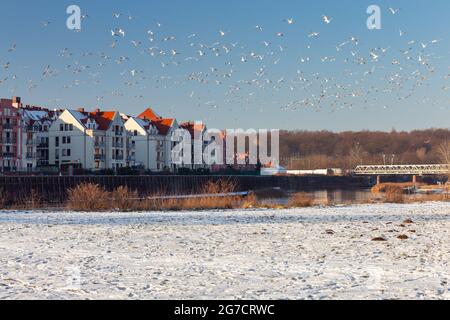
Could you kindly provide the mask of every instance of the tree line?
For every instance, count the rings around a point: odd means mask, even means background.
[[[389,132],[375,132],[371,131],[351,132],[309,131],[280,131],[280,161],[282,165],[290,169],[304,169],[335,168],[352,169],[359,165],[402,164],[426,164],[449,163],[450,155],[450,129],[429,129],[427,130],[417,130],[409,132],[401,132],[393,130]]]

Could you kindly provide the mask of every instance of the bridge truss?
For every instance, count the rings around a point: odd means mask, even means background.
[[[359,166],[355,169],[354,173],[357,175],[416,175],[420,176],[425,175],[445,175],[450,173],[450,165],[430,164],[432,165],[386,165],[364,166]]]

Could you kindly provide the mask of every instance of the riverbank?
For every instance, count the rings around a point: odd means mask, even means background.
[[[450,267],[450,203],[431,202],[420,204],[380,204],[277,210],[258,209],[191,212],[166,212],[98,213],[15,211],[0,212],[0,299],[9,299],[212,299],[449,299]]]

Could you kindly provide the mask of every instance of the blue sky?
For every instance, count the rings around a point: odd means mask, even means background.
[[[0,22],[0,97],[21,96],[25,103],[51,107],[80,107],[120,110],[129,114],[137,114],[150,105],[161,115],[182,120],[204,120],[210,128],[268,128],[322,130],[408,130],[433,127],[449,128],[450,110],[450,42],[448,38],[450,2],[446,0],[380,1],[300,1],[217,1],[212,0],[130,1],[17,1],[2,0],[0,7],[4,15]],[[66,29],[66,7],[72,4],[79,5],[83,13],[89,16],[82,21],[81,33]],[[373,3],[382,9],[382,30],[369,31],[366,26],[366,8]],[[111,30],[117,28],[125,30],[125,37],[112,37]],[[330,25],[321,21],[324,14],[332,19]],[[389,8],[400,9],[396,15],[390,14]],[[307,36],[318,31],[319,37]],[[42,21],[51,21],[46,28]],[[284,20],[294,18],[294,24]],[[16,50],[8,51],[14,43]],[[122,13],[118,19],[113,13]],[[262,26],[261,32],[254,26]],[[117,40],[115,48],[110,47]]]

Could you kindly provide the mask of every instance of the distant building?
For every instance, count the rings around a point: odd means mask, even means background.
[[[175,144],[172,140],[172,133],[179,128],[178,122],[174,119],[170,118],[163,118],[158,116],[150,107],[136,117],[138,119],[142,121],[141,123],[148,127],[149,126],[156,128],[157,134],[152,136],[150,135],[144,136],[146,139],[149,151],[153,145],[156,149],[154,149],[155,155],[156,171],[168,170],[173,172],[177,170],[178,166],[172,163],[172,159],[171,155],[172,149]],[[143,150],[137,149],[136,153],[137,157],[142,158],[142,155],[137,155],[147,152],[147,147]],[[134,135],[134,130],[129,125],[126,130],[132,130],[132,138]],[[139,138],[135,137],[131,140],[133,141],[138,142],[142,137]],[[150,138],[152,137],[155,139],[153,144]],[[146,168],[152,170],[147,164]],[[147,155],[144,156],[146,159]]]
[[[23,151],[21,142],[23,133],[21,126],[21,116],[19,110],[21,106],[21,101],[19,97],[15,97],[12,99],[0,99],[0,172],[8,172],[20,170]]]
[[[21,147],[23,151],[21,162],[22,163],[21,168],[22,171],[36,171],[42,168],[49,166],[49,130],[56,116],[56,112],[45,109],[27,106],[20,110],[22,121],[23,138],[21,142]]]
[[[190,169],[209,168],[203,164],[190,164],[176,165],[172,160],[172,150],[177,142],[172,141],[172,133],[181,127],[189,132],[193,141],[197,133],[201,138],[207,127],[193,122],[186,122],[179,125],[175,118],[164,118],[158,115],[150,108],[135,117],[113,111],[102,111],[98,109],[92,112],[87,111],[83,108],[76,110],[67,109],[63,110],[49,110],[44,108],[26,105],[24,107],[19,96],[11,99],[0,99],[0,172],[46,172],[52,170],[70,171],[74,169],[102,170],[109,169],[115,170],[126,167],[135,168],[142,168],[157,172],[168,171],[175,172],[182,166]],[[202,142],[202,152],[207,144]],[[191,154],[194,161],[194,147]]]
[[[201,123],[191,122],[185,122],[180,124],[180,127],[188,131],[190,135],[192,140],[191,157],[192,163],[182,166],[191,170],[204,169],[210,168],[204,163],[203,158],[203,153],[205,149],[209,142],[207,141],[203,141],[203,136],[207,129],[206,125]],[[201,144],[201,148],[199,145],[196,149],[201,150],[202,164],[195,164],[195,151],[196,153],[195,143]],[[198,141],[194,141],[197,137]]]

